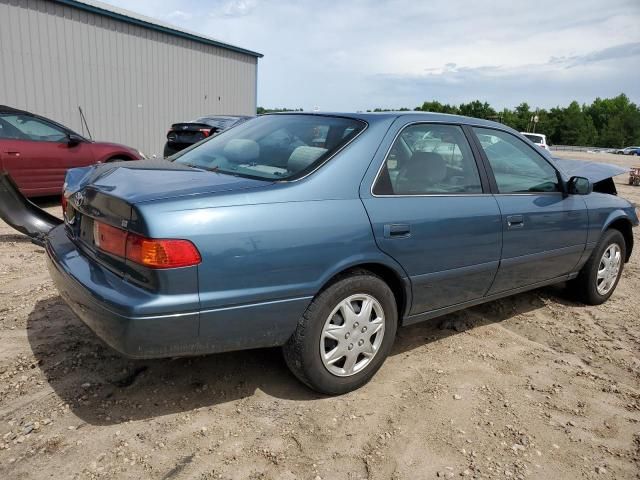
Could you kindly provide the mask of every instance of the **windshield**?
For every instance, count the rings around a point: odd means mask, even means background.
[[[539,135],[527,134],[523,135],[534,143],[541,144],[543,143],[543,137]]]
[[[207,170],[252,178],[285,180],[299,177],[313,170],[337,151],[366,127],[365,123],[355,119],[317,115],[299,115],[267,115],[250,120],[180,153],[171,159],[175,162]]]

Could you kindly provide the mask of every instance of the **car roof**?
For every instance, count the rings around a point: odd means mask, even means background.
[[[517,131],[506,125],[498,122],[466,116],[431,112],[409,111],[386,111],[384,112],[277,112],[265,114],[261,116],[278,115],[333,116],[351,118],[360,120],[370,123],[374,123],[391,119],[405,119],[406,123],[419,122],[423,122],[463,124],[474,126],[492,128],[518,133]]]
[[[31,113],[27,111],[18,109],[5,105],[0,105],[0,113],[14,113],[27,114],[31,115]]]

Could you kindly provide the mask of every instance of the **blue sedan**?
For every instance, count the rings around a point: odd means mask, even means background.
[[[632,227],[639,224],[636,209],[618,195],[611,177],[622,172],[618,167],[553,159],[515,131],[497,123],[457,116],[418,113],[348,114],[293,114],[260,116],[186,150],[168,161],[153,160],[99,165],[68,172],[64,196],[64,223],[48,231],[56,221],[46,217],[42,228],[27,218],[21,228],[45,243],[52,279],[71,309],[106,343],[128,357],[143,358],[204,354],[250,348],[282,346],[288,366],[301,381],[322,393],[341,394],[362,386],[376,373],[389,353],[398,327],[553,283],[568,281],[586,304],[601,304],[612,295],[633,249]]]

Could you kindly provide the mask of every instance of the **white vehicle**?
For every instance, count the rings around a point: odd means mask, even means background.
[[[546,135],[542,134],[533,133],[525,132],[519,132],[524,136],[539,147],[546,150],[550,150],[546,140]]]
[[[631,155],[638,155],[637,151],[640,149],[640,147],[636,146],[632,146],[621,149],[614,150],[616,154]]]

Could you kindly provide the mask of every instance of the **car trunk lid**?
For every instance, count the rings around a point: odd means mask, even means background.
[[[274,182],[251,179],[194,168],[183,164],[161,160],[143,160],[137,161],[117,162],[70,170],[67,176],[66,193],[71,194],[88,187],[114,198],[122,199],[129,204],[200,194],[219,193],[265,187]]]
[[[193,144],[218,132],[218,128],[202,123],[188,122],[186,123],[179,123],[173,124],[167,134],[167,139],[170,143],[179,144]]]

